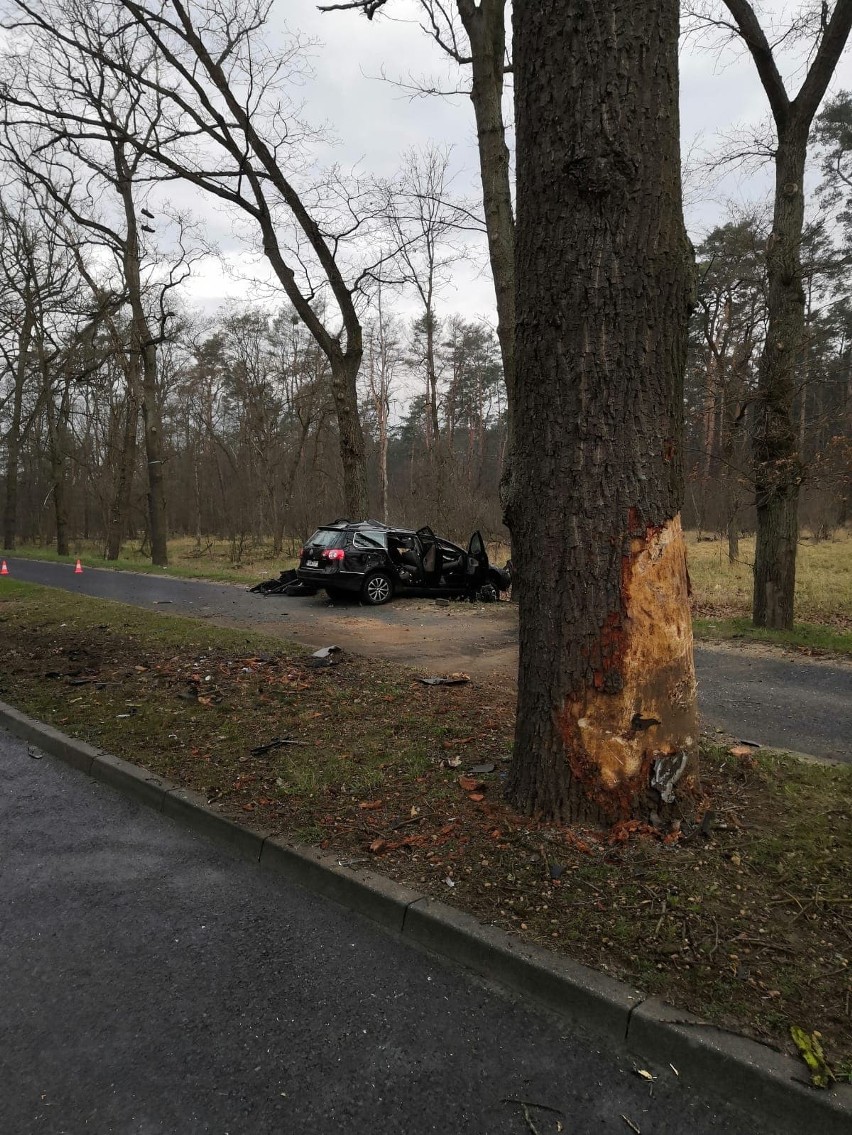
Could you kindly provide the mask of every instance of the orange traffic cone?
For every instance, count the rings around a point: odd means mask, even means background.
[[[9,572],[5,558],[2,561],[2,566],[0,566],[0,575],[8,575]]]
[[[74,571],[75,574],[83,574],[83,569],[81,563],[81,561],[78,557]]]

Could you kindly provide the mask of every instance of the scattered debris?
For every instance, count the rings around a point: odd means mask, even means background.
[[[28,745],[27,750],[28,754],[31,758],[36,760],[40,760],[42,756],[42,753],[31,745]]]
[[[736,742],[738,746],[739,745],[747,746],[754,749],[758,749],[762,747],[760,743],[753,741],[745,739],[740,739]]]
[[[359,809],[365,811],[372,811],[381,809],[385,802],[381,799],[370,801],[363,801],[359,803]]]
[[[634,1068],[634,1070],[638,1076],[651,1083],[656,1082],[657,1077],[647,1070],[638,1068]]]
[[[159,600],[154,600],[152,605],[166,605],[173,604],[174,601],[170,599],[161,599]]]
[[[641,1131],[628,1117],[623,1114],[620,1115],[622,1119],[630,1128],[636,1135],[641,1135]]]
[[[452,878],[446,877],[444,880],[445,884],[450,887],[455,887],[456,883]]]
[[[298,579],[297,573],[293,568],[281,572],[278,578],[263,581],[247,589],[251,593],[257,593],[265,596],[270,595],[285,595],[291,597],[306,597],[316,595],[318,589],[314,586],[306,584]]]
[[[268,743],[260,745],[250,750],[251,756],[261,756],[268,752],[281,747],[289,745],[302,745],[306,743],[302,741],[286,738],[281,738],[275,737]]]
[[[466,684],[470,682],[470,678],[467,674],[459,672],[443,676],[417,677],[416,680],[425,685],[434,686],[453,686]]]
[[[342,648],[336,645],[333,645],[316,650],[307,661],[307,665],[316,668],[335,665],[341,660],[336,656],[342,654]]]
[[[665,803],[673,803],[675,798],[675,787],[687,767],[689,757],[686,751],[658,757],[654,762],[652,768],[651,787],[659,792],[661,800]]]
[[[679,1077],[679,1072],[676,1067],[672,1064],[670,1062],[669,1066],[672,1070],[675,1075]]]
[[[728,751],[729,755],[739,758],[751,758],[753,755],[753,747],[748,743],[737,743],[729,748]]]
[[[549,872],[551,880],[559,880],[565,871],[565,866],[554,863],[549,864]]]
[[[471,774],[485,774],[493,772],[497,766],[492,762],[487,762],[476,765],[467,770]]]

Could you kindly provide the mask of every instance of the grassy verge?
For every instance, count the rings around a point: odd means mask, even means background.
[[[24,558],[74,564],[79,557],[84,567],[130,571],[184,578],[194,578],[251,585],[264,579],[277,577],[282,570],[296,566],[297,561],[292,554],[294,549],[287,547],[282,553],[274,554],[270,545],[251,546],[238,554],[228,541],[210,541],[200,549],[193,539],[183,538],[169,541],[169,566],[164,568],[152,565],[149,558],[131,545],[125,545],[119,558],[113,562],[104,560],[102,544],[92,541],[76,541],[72,555],[60,557],[52,547],[29,545],[16,548],[13,555]]]
[[[838,532],[835,538],[817,542],[803,538],[798,545],[795,602],[796,618],[802,623],[852,631],[852,532]],[[688,535],[689,570],[692,585],[694,610],[697,615],[720,620],[746,618],[750,615],[752,600],[752,567],[754,560],[754,537],[741,539],[737,563],[728,564],[727,543],[719,540],[697,540],[694,533]]]
[[[715,1021],[790,1048],[789,1025],[821,1031],[830,1061],[841,1072],[852,1063],[852,769],[805,765],[779,755],[740,760],[715,747],[703,754],[708,835],[685,819],[680,840],[668,844],[648,834],[542,826],[507,809],[501,791],[511,746],[513,697],[497,683],[427,688],[399,666],[347,656],[333,668],[311,669],[303,652],[262,637],[3,580],[0,584],[0,636],[5,644],[0,697],[58,727],[205,794],[233,817],[331,849],[527,938],[612,973]],[[298,742],[252,756],[251,749],[275,738]]]
[[[749,617],[727,618],[698,617],[693,618],[693,627],[696,638],[707,641],[732,641],[736,640],[759,643],[791,649],[804,654],[819,655],[825,653],[852,656],[852,631],[818,624],[797,624],[792,631],[777,631],[753,626]]]

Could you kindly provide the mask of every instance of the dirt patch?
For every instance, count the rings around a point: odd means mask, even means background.
[[[389,659],[410,666],[436,667],[451,670],[465,670],[479,677],[493,676],[514,678],[517,672],[517,608],[507,602],[483,605],[456,602],[441,606],[433,600],[406,599],[378,614],[353,602],[337,602],[327,605],[334,615],[334,626],[327,631],[346,649],[369,657]],[[309,601],[300,609],[289,608],[287,622],[279,624],[281,632],[313,645],[326,635],[327,620],[317,618],[317,601]]]
[[[490,678],[454,687],[424,687],[406,666],[347,655],[336,665],[313,668],[304,653],[259,636],[50,592],[0,602],[5,651],[0,696],[50,723],[197,791],[237,820],[325,847],[345,862],[365,864],[499,926],[617,976],[697,1013],[790,1049],[789,1025],[821,1031],[836,1072],[852,1059],[852,811],[852,770],[809,765],[779,758],[734,758],[721,749],[705,750],[702,781],[706,796],[698,824],[685,823],[665,837],[645,825],[621,824],[610,830],[543,826],[513,813],[501,798],[513,736],[513,684]]]

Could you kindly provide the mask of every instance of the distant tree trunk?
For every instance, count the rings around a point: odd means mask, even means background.
[[[152,563],[159,566],[166,566],[168,562],[165,487],[163,464],[162,424],[158,400],[156,346],[149,341],[143,348],[142,412],[148,480],[148,505]]]
[[[389,395],[387,343],[383,330],[383,317],[380,294],[378,323],[379,345],[378,351],[376,345],[376,332],[371,332],[370,343],[369,389],[376,418],[379,452],[379,513],[383,522],[387,524],[388,516],[388,443]]]
[[[773,228],[767,247],[769,321],[765,348],[760,361],[753,447],[757,518],[753,605],[753,624],[778,629],[793,628],[799,493],[802,477],[802,465],[793,410],[804,331],[804,295],[799,251],[804,217],[804,173],[808,127],[791,128],[780,138],[776,161],[776,189]]]
[[[366,519],[369,512],[364,439],[357,401],[357,377],[362,354],[360,342],[356,352],[342,352],[331,359],[331,387],[336,410],[343,475],[344,505],[348,517],[353,520]]]
[[[115,143],[117,186],[124,207],[126,231],[123,247],[123,267],[132,319],[131,352],[138,357],[141,371],[141,405],[146,458],[148,517],[152,564],[165,567],[168,562],[165,491],[164,486],[162,428],[157,389],[157,348],[144,307],[138,222],[133,197],[133,183],[122,143]]]
[[[66,466],[67,430],[70,407],[70,379],[66,372],[58,410],[52,397],[48,396],[46,402],[46,412],[48,431],[49,454],[56,526],[56,546],[58,555],[66,557],[69,553]]]
[[[6,437],[6,491],[3,521],[3,543],[6,550],[14,550],[17,536],[18,479],[23,415],[23,393],[30,346],[32,340],[35,322],[28,302],[18,334],[11,419]]]
[[[517,726],[507,797],[521,811],[563,821],[665,816],[678,791],[694,792],[697,775],[697,721],[685,549],[679,514],[682,498],[682,392],[693,260],[682,221],[678,113],[678,0],[637,5],[633,0],[514,0],[514,53],[518,152],[517,307],[514,487],[509,517],[520,590],[520,654]]]
[[[515,374],[515,221],[513,213],[509,151],[506,142],[502,107],[506,45],[505,18],[506,0],[458,0],[456,4],[471,46],[471,99],[476,123],[484,210],[490,262],[495,290],[497,314],[497,330],[508,397],[508,443],[502,491],[507,501],[511,490],[512,411]]]
[[[115,485],[109,512],[106,546],[106,560],[117,561],[128,528],[132,485],[136,462],[138,422],[139,410],[136,392],[136,383],[132,374],[135,360],[131,359],[128,369],[128,386],[126,398],[123,434]]]

